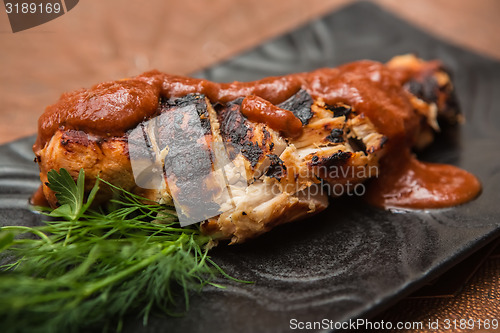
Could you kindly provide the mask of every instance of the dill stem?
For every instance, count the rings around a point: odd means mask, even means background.
[[[42,232],[34,228],[22,226],[5,226],[0,228],[2,230],[18,230],[28,232],[30,232],[38,236],[48,243],[52,245],[53,244],[49,237]]]
[[[128,276],[146,267],[156,261],[159,257],[168,255],[175,251],[180,245],[180,241],[184,242],[186,238],[181,236],[179,240],[165,248],[158,253],[150,257],[146,258],[123,270],[113,275],[107,277],[86,287],[73,290],[55,292],[37,297],[24,300],[12,306],[21,308],[27,305],[31,305],[41,303],[53,301],[58,299],[76,297],[82,300],[89,297],[93,294],[102,289],[119,281],[124,279]]]
[[[123,279],[132,274],[146,267],[158,259],[159,257],[168,255],[175,251],[176,248],[179,248],[180,241],[184,242],[184,237],[181,236],[177,241],[164,249],[158,253],[150,257],[146,258],[135,264],[117,273],[99,281],[94,283],[83,290],[82,295],[85,298],[91,295],[97,291]]]
[[[65,247],[67,244],[70,237],[74,222],[74,221],[69,222],[71,223],[67,232],[66,235],[63,245]]]
[[[78,295],[78,293],[75,289],[70,291],[66,291],[56,292],[49,294],[42,295],[34,298],[22,298],[22,301],[11,304],[13,308],[23,308],[27,306],[28,305],[32,305],[40,303],[48,302],[63,298],[67,298],[74,297]]]

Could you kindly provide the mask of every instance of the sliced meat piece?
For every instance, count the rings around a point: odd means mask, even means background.
[[[271,163],[269,155],[280,155],[287,145],[285,139],[272,129],[265,124],[250,121],[240,112],[242,99],[237,99],[224,106],[216,104],[215,108],[221,139],[225,143],[230,159],[233,160],[240,154],[244,157],[244,161],[246,173],[246,179],[250,182],[255,178],[259,178]]]
[[[326,194],[319,190],[314,194],[305,191],[292,194],[284,192],[277,185],[275,179],[269,178],[256,181],[245,188],[234,189],[232,192],[236,205],[234,209],[226,211],[216,218],[209,219],[205,222],[201,224],[201,229],[204,233],[212,235],[217,239],[231,239],[231,243],[240,243],[250,238],[253,238],[266,232],[278,225],[298,220],[315,213],[317,213],[327,208],[328,204],[328,198]]]
[[[433,141],[435,132],[440,130],[438,121],[453,125],[463,121],[458,105],[450,73],[439,60],[430,61],[425,61],[412,54],[393,57],[387,64],[387,67],[391,69],[399,79],[403,87],[410,93],[409,97],[413,106],[418,113],[425,117],[425,122],[422,122],[415,146],[418,150],[427,146]]]

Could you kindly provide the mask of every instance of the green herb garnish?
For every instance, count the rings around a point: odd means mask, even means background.
[[[64,168],[58,173],[52,169],[48,174],[49,187],[56,192],[60,207],[44,214],[57,218],[44,221],[44,225],[39,227],[8,226],[0,228],[0,251],[3,261],[8,263],[0,266],[0,326],[2,332],[70,332],[94,325],[120,330],[123,315],[133,312],[140,313],[145,325],[153,309],[159,309],[169,314],[179,313],[179,306],[186,310],[189,305],[189,292],[210,284],[220,287],[211,282],[215,272],[219,272],[228,277],[206,254],[213,239],[202,234],[197,226],[179,228],[174,208],[149,201],[99,179],[84,203],[84,173],[81,169],[76,183]],[[120,195],[111,201],[108,207],[95,210],[89,208],[101,184],[111,187]]]

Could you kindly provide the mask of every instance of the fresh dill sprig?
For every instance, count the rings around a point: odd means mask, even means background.
[[[5,332],[72,332],[97,325],[119,331],[122,317],[132,312],[141,315],[145,325],[153,310],[161,310],[169,314],[178,314],[189,307],[189,293],[210,283],[215,273],[222,270],[206,254],[213,239],[202,234],[197,226],[180,228],[174,208],[149,201],[99,179],[84,203],[84,173],[81,169],[76,184],[64,168],[58,172],[52,170],[48,173],[49,187],[56,192],[60,207],[45,214],[57,218],[44,221],[44,225],[39,227],[9,226],[0,228],[0,256],[16,258],[0,266],[0,331]],[[109,207],[96,210],[89,208],[102,183],[113,188],[120,195],[109,202]],[[33,237],[18,237],[24,234],[33,234]]]

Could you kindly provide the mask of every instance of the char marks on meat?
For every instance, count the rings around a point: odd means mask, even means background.
[[[313,116],[313,112],[311,110],[311,106],[313,103],[313,99],[306,90],[302,89],[285,101],[279,104],[278,107],[290,111],[301,121],[303,125],[306,125]]]
[[[251,140],[254,134],[254,133],[249,122],[240,111],[241,107],[242,98],[230,102],[225,106],[220,105],[215,109],[218,113],[218,119],[220,126],[220,132],[224,141],[228,143],[229,149],[228,149],[230,158],[234,159],[237,154],[242,153],[250,162],[253,168],[257,164],[263,155],[263,151],[259,143]],[[261,142],[263,146],[266,144]]]

